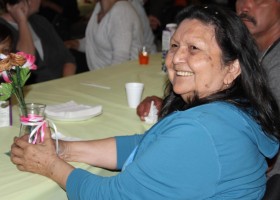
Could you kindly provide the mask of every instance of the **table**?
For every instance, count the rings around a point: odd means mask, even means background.
[[[31,85],[25,88],[26,98],[26,102],[32,102],[43,103],[49,105],[64,103],[73,100],[80,104],[93,105],[103,105],[103,113],[99,116],[85,121],[75,122],[68,122],[54,121],[60,132],[67,136],[76,137],[83,139],[96,139],[118,135],[125,135],[143,132],[152,126],[141,121],[136,114],[136,110],[128,107],[126,97],[124,84],[127,82],[142,82],[145,84],[142,99],[146,96],[153,95],[162,96],[166,79],[166,74],[161,71],[161,54],[155,54],[150,57],[150,61],[149,65],[139,65],[137,60],[133,61],[129,61],[118,65],[107,67],[103,69],[76,75],[69,77]],[[19,131],[19,120],[16,106],[13,106],[13,116],[14,126],[1,128],[0,129],[0,200],[26,200],[38,200],[51,200],[56,199],[63,200],[67,198],[65,191],[59,187],[56,183],[46,178],[39,175],[18,171],[16,167],[11,163],[10,158],[4,153],[9,151],[12,143],[13,137],[18,135]],[[80,163],[70,163],[77,167],[82,168],[99,175],[106,176],[113,175],[117,173]],[[88,82],[110,87],[112,89],[104,89],[80,84]]]

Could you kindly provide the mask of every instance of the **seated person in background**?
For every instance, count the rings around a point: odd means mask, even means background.
[[[259,59],[268,76],[268,84],[273,94],[277,101],[278,106],[280,109],[280,89],[279,85],[280,81],[280,0],[268,0],[260,1],[240,0],[236,0],[236,11],[239,16],[243,21],[255,39],[260,51],[259,55]],[[280,174],[280,153],[272,170],[268,174],[268,178],[276,174]]]
[[[141,0],[129,0],[133,6],[139,16],[139,17],[141,21],[144,33],[144,45],[150,52],[151,53],[155,53],[157,50],[156,46],[154,42],[155,42],[155,38],[149,22],[149,20],[143,6],[143,4]]]
[[[109,65],[116,64],[132,59],[138,59],[138,52],[144,43],[144,34],[140,19],[135,10],[132,6],[131,3],[125,0],[121,1],[117,0],[99,0],[96,4],[93,13],[87,25],[85,39],[65,41],[65,45],[69,48],[75,49],[86,53],[87,64],[90,70],[95,70]]]
[[[5,25],[0,23],[0,54],[1,54],[7,55],[12,52],[12,33],[10,29],[6,26]],[[6,78],[7,75],[6,72],[2,72],[2,70],[0,67],[0,84],[1,82],[5,82],[7,81]],[[0,105],[1,107],[1,102]],[[4,73],[6,74],[3,74]]]
[[[5,25],[0,23],[0,54],[8,55],[8,54],[12,52],[12,42],[13,44],[12,37],[12,33],[10,29],[6,26]]]
[[[41,0],[40,8],[38,14],[43,16],[49,20],[49,22],[53,25],[60,36],[63,40],[67,40],[72,39],[72,35],[71,30],[72,30],[72,26],[80,20],[80,12],[78,6],[77,0]]]
[[[56,154],[54,142],[50,137],[50,130],[46,130],[47,137],[44,142],[34,145],[27,142],[28,135],[15,139],[11,147],[11,159],[19,170],[35,173],[45,176],[55,181],[66,190],[69,199],[150,199],[154,200],[193,199],[248,199],[261,200],[265,190],[267,164],[264,157],[273,157],[278,152],[280,135],[279,111],[275,100],[266,83],[266,77],[262,67],[258,64],[257,47],[250,33],[237,15],[233,12],[215,7],[189,6],[178,17],[178,27],[171,40],[170,50],[167,55],[166,59],[169,81],[168,94],[164,100],[161,120],[144,134],[139,135],[121,136],[98,140],[69,142],[65,141],[59,141],[59,155]],[[84,162],[94,166],[111,169],[123,169],[120,173],[111,177],[104,177],[90,173],[82,169],[75,169],[68,161]]]
[[[76,67],[75,60],[63,43],[62,39],[57,34],[52,25],[43,17],[35,14],[39,10],[40,1],[36,0],[20,0],[14,4],[9,4],[10,0],[4,0],[5,11],[1,14],[0,23],[4,24],[10,28],[13,34],[13,38],[15,38],[14,47],[17,51],[22,51],[36,56],[36,64],[39,68],[32,73],[28,83],[36,83],[58,78],[75,74]]]
[[[162,30],[164,30],[166,26],[166,24],[170,23],[174,23],[175,17],[176,15],[181,9],[189,4],[190,3],[186,0],[180,3],[178,5],[176,0],[144,0],[144,6],[150,22],[150,25],[155,35],[157,41],[161,41],[162,34]]]
[[[52,22],[54,21],[56,16],[59,15],[61,15],[67,19],[72,23],[78,21],[80,17],[80,12],[78,6],[77,0],[41,0],[40,13],[41,14],[47,18]]]

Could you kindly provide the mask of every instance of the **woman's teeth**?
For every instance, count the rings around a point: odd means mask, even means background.
[[[178,71],[177,70],[176,75],[181,76],[191,76],[195,73],[191,72]]]

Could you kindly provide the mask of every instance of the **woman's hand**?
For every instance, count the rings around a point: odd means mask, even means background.
[[[49,134],[45,134],[45,139],[43,143],[33,144],[28,143],[28,135],[25,135],[21,137],[15,137],[14,142],[11,147],[11,160],[17,167],[20,171],[25,171],[34,173],[39,174],[45,176],[49,176],[51,169],[56,161],[59,159],[56,154],[54,142],[53,141],[50,137],[49,128],[46,132]]]
[[[28,5],[25,1],[22,1],[18,3],[13,5],[7,4],[7,10],[12,17],[14,19],[17,24],[26,23],[27,23],[28,19],[28,14],[29,10]]]
[[[148,97],[147,97],[138,105],[137,110],[137,114],[143,122],[145,119],[145,117],[147,117],[150,111],[151,102],[154,101],[154,105],[155,105],[158,111],[157,115],[161,109],[162,105],[162,99],[156,96],[150,96]]]
[[[49,128],[45,129],[45,137],[43,143],[33,144],[28,143],[28,134],[21,137],[16,137],[11,147],[11,160],[17,167],[21,171],[31,172],[45,176],[53,180],[58,183],[61,187],[65,189],[66,185],[67,178],[74,168],[74,167],[70,165],[61,159],[57,156],[55,147],[54,142],[51,136]]]

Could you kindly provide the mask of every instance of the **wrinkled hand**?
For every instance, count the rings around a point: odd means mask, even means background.
[[[14,142],[11,146],[11,160],[17,167],[21,171],[31,172],[34,173],[49,177],[49,173],[51,173],[51,170],[55,162],[59,159],[56,154],[54,142],[51,138],[50,131],[47,127],[46,131],[45,138],[43,143],[36,144],[32,144],[28,143],[28,134],[21,137],[15,137]]]
[[[149,96],[151,97],[147,97],[138,105],[137,110],[137,114],[143,122],[145,119],[143,118],[147,117],[150,111],[151,102],[154,101],[154,105],[155,105],[158,111],[157,115],[161,109],[162,105],[162,99],[156,96]]]
[[[18,3],[13,5],[7,4],[7,10],[12,17],[15,21],[18,24],[22,23],[26,23],[28,20],[28,15],[29,9],[28,4],[24,1],[22,1]]]

